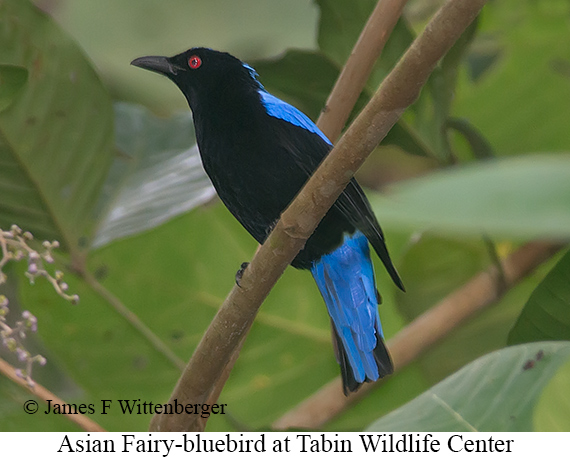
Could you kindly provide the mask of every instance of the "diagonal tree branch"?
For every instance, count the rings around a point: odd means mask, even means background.
[[[564,246],[562,243],[530,242],[516,251],[498,265],[494,265],[475,276],[463,286],[453,292],[405,327],[387,343],[394,362],[396,372],[401,370],[473,315],[494,304],[509,290],[525,277],[533,272],[537,266],[550,258]],[[349,397],[342,395],[341,379],[337,377],[272,424],[275,430],[284,430],[290,428],[301,428],[314,429],[319,428],[342,412],[349,406],[361,399],[382,382],[364,385],[356,394]]]
[[[65,405],[68,404],[55,395],[50,391],[41,385],[37,383],[31,388],[27,381],[18,376],[14,367],[4,360],[0,358],[0,372],[5,376],[28,391],[35,396],[47,403],[49,400],[55,404]],[[105,429],[85,415],[81,414],[64,414],[68,419],[73,422],[86,432],[105,432]],[[29,411],[24,408],[27,413]]]
[[[170,347],[159,337],[139,318],[137,314],[133,312],[116,296],[101,284],[87,268],[82,268],[75,271],[91,288],[91,289],[101,297],[138,332],[147,340],[150,345],[160,353],[177,368],[181,371],[184,369],[185,365],[184,361],[178,357]]]
[[[383,82],[377,92],[285,212],[266,241],[256,254],[243,276],[240,287],[234,287],[226,299],[200,342],[177,384],[169,402],[192,403],[206,403],[216,388],[216,384],[241,341],[249,329],[262,302],[285,269],[291,262],[362,163],[388,132],[406,108],[417,98],[431,71],[477,15],[486,0],[448,0],[426,27],[423,33],[415,40],[401,60]],[[192,415],[157,415],[151,420],[150,431],[183,431],[202,430],[204,424]]]

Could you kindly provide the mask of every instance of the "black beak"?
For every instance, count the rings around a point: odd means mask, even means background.
[[[174,75],[177,73],[176,69],[172,66],[167,57],[159,56],[146,56],[135,59],[130,64],[147,70],[149,70],[167,76]]]

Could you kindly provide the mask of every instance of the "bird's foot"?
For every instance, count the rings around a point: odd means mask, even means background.
[[[235,277],[235,281],[238,287],[241,287],[240,282],[242,278],[245,271],[249,264],[249,262],[243,262],[240,267],[240,268],[236,273]]]

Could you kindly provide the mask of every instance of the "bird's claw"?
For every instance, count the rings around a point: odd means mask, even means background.
[[[240,267],[240,268],[236,273],[235,277],[235,281],[238,287],[241,287],[240,282],[242,278],[246,268],[248,267],[249,263],[250,262],[243,262]]]

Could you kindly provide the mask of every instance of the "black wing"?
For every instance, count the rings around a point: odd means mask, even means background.
[[[384,265],[390,276],[396,285],[403,291],[405,290],[401,279],[393,264],[386,246],[383,233],[379,224],[362,189],[354,177],[334,204],[339,210],[355,228],[359,230],[366,236]]]
[[[382,231],[365,195],[357,181],[353,178],[332,207],[337,210],[341,217],[347,221],[349,225],[361,231],[367,238],[382,261],[395,284],[402,290],[405,290],[403,284],[392,262],[387,249]],[[332,148],[331,144],[326,143],[320,136],[303,128],[292,124],[282,119],[272,118],[266,125],[274,125],[272,133],[298,166],[308,177],[312,175],[321,162]]]

